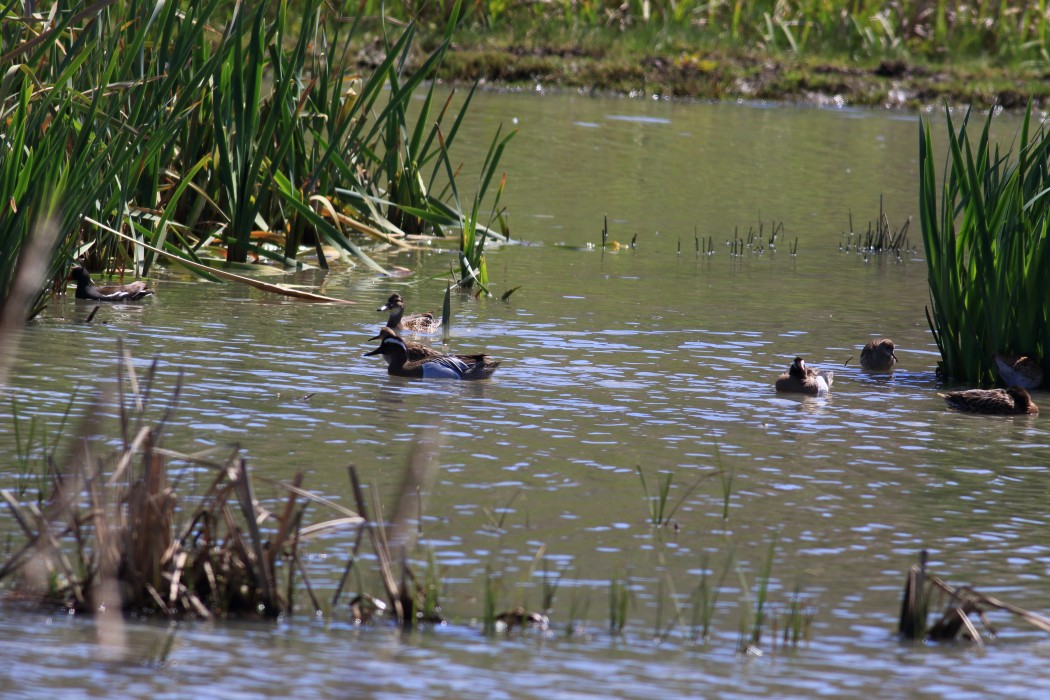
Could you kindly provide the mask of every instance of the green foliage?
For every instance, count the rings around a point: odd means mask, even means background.
[[[428,88],[424,108],[414,121],[414,96],[442,61],[461,14],[458,1],[441,10],[444,32],[436,47],[417,61],[415,24],[393,31],[381,26],[382,57],[372,70],[357,72],[361,38],[357,4],[340,7],[314,0],[304,0],[292,13],[286,0],[233,4],[226,0],[157,3],[113,0],[92,6],[83,1],[59,7],[49,24],[49,7],[40,7],[40,22],[25,21],[16,3],[0,7],[7,71],[0,82],[0,110],[6,129],[0,144],[0,249],[14,254],[0,258],[0,302],[7,295],[17,255],[37,221],[54,217],[63,234],[52,256],[49,277],[58,285],[72,258],[83,256],[89,269],[130,268],[147,275],[156,255],[122,237],[127,234],[172,256],[198,262],[207,255],[238,264],[258,257],[293,266],[306,249],[325,267],[325,243],[382,273],[360,244],[362,235],[390,243],[406,233],[445,233],[445,228],[479,229],[476,214],[444,199],[456,191],[448,152],[466,115],[471,95],[454,111],[452,95],[436,110],[433,84]],[[498,135],[481,171],[491,178],[507,140]],[[446,114],[454,120],[443,135]],[[485,180],[475,200],[484,198]]]
[[[1025,354],[1040,358],[1045,372],[1049,371],[1050,329],[1047,314],[1046,291],[1050,285],[1050,133],[1041,125],[1033,134],[1030,104],[1020,131],[1015,159],[1012,148],[1003,155],[989,135],[993,117],[989,112],[975,144],[971,139],[969,110],[958,129],[946,109],[949,153],[939,187],[929,124],[920,122],[920,218],[927,262],[931,301],[928,317],[941,357],[939,372],[946,380],[990,384],[995,378],[993,355],[997,353]]]
[[[669,505],[668,501],[674,476],[674,471],[665,472],[657,484],[657,490],[652,493],[641,466],[636,464],[636,472],[638,473],[649,513],[649,522],[652,527],[664,527],[672,524],[674,515],[685,501],[699,486],[702,481],[708,478],[713,474],[704,474],[697,478],[683,493],[674,505]],[[724,474],[720,468],[718,474],[723,480],[723,490],[728,491],[731,487],[731,476],[727,486]],[[728,502],[728,492],[725,497]]]
[[[618,577],[610,581],[609,596],[609,617],[610,631],[616,634],[622,633],[626,625],[630,593],[627,577]]]
[[[673,3],[668,0],[615,2],[605,0],[541,3],[508,3],[504,0],[483,0],[473,18],[477,26],[513,28],[518,34],[537,35],[567,27],[577,36],[588,31],[612,28],[626,35],[645,35],[652,46],[672,37],[690,35],[698,42],[751,46],[763,50],[795,53],[844,52],[855,56],[896,58],[910,55],[938,61],[961,55],[1011,61],[1047,61],[1047,0],[1036,3],[1012,0],[997,3],[938,0],[933,8],[926,0],[907,0],[891,3],[873,0],[858,0],[848,3],[819,0],[681,0]]]

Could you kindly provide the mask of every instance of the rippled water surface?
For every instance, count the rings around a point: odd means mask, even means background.
[[[489,383],[419,383],[388,377],[380,361],[363,357],[383,316],[374,311],[393,290],[405,295],[410,310],[439,309],[450,257],[439,249],[379,259],[415,270],[410,278],[386,281],[365,271],[301,272],[290,279],[357,302],[353,307],[291,303],[239,288],[162,277],[157,296],[139,305],[105,307],[88,326],[89,305],[61,299],[26,333],[12,391],[21,413],[55,426],[76,386],[79,416],[113,381],[120,340],[143,373],[158,358],[157,391],[164,396],[183,374],[182,396],[165,444],[184,452],[239,443],[257,475],[286,480],[301,468],[309,490],[350,505],[347,464],[392,498],[421,429],[436,425],[442,441],[420,529],[442,570],[447,627],[405,636],[383,628],[355,628],[341,609],[315,620],[307,610],[275,626],[126,624],[109,646],[93,620],[8,611],[0,615],[1,685],[27,696],[83,696],[580,697],[988,695],[1031,697],[1050,689],[1044,670],[1050,642],[1013,620],[997,617],[1004,634],[988,648],[902,646],[893,636],[905,572],[926,547],[935,573],[1035,610],[1050,608],[1046,514],[1048,434],[1044,419],[975,417],[946,411],[934,375],[937,357],[923,312],[927,294],[918,227],[910,235],[919,252],[870,260],[840,250],[851,212],[858,231],[878,216],[880,194],[894,228],[916,213],[917,117],[905,114],[525,95],[478,94],[467,140],[485,147],[498,121],[521,129],[506,159],[508,210],[517,244],[489,252],[494,292],[523,285],[508,301],[455,297],[452,348],[496,355],[504,364]],[[776,650],[766,635],[761,656],[737,655],[744,581],[751,591],[775,540],[770,597],[780,616],[796,590],[815,613],[808,645]],[[549,572],[561,572],[549,633],[490,640],[479,627],[487,569],[499,573],[500,608],[541,605],[542,549]],[[732,478],[727,521],[719,478],[702,480],[674,516],[679,531],[650,529],[637,465],[654,481],[673,471],[672,503],[719,464]],[[777,396],[771,385],[796,354],[837,374],[828,399]],[[328,597],[344,566],[348,532],[311,541],[306,563],[315,586]],[[690,644],[691,594],[705,569],[718,579],[726,569],[709,642]],[[868,338],[894,337],[901,365],[893,375],[871,375],[846,362]],[[624,636],[607,633],[610,580],[628,579],[632,602]],[[775,224],[785,225],[774,247],[733,256],[726,241]],[[13,453],[11,403],[4,401],[0,446]],[[596,249],[604,215],[615,247]],[[714,255],[696,255],[695,237],[711,238]],[[104,398],[95,411],[112,416],[113,404]]]

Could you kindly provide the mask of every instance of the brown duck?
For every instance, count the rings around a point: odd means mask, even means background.
[[[435,318],[433,314],[428,312],[408,315],[404,315],[405,308],[403,299],[400,294],[395,293],[390,296],[385,304],[376,311],[390,311],[386,327],[396,331],[411,331],[429,333],[435,331],[441,324],[441,320]]]
[[[1013,415],[1038,414],[1039,409],[1025,389],[1019,386],[1011,386],[1006,389],[974,389],[948,392],[938,395],[945,399],[949,407],[968,412],[997,415]]]
[[[865,344],[860,355],[860,364],[862,368],[869,371],[882,372],[890,371],[898,361],[895,355],[895,344],[890,338],[879,338],[872,340]]]
[[[813,369],[806,367],[804,360],[800,357],[795,357],[788,371],[780,376],[775,382],[776,392],[800,393],[810,395],[827,395],[833,380],[833,372]]]
[[[1024,355],[1018,356],[1014,355],[998,354],[993,356],[1001,378],[1005,384],[1018,386],[1028,389],[1038,388],[1043,381],[1043,371],[1038,360],[1033,357]]]

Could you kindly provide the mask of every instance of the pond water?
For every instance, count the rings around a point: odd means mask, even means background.
[[[183,372],[182,397],[164,444],[182,452],[239,443],[256,475],[285,480],[301,468],[309,490],[351,506],[347,463],[391,502],[421,430],[434,425],[442,436],[419,530],[442,570],[446,627],[403,635],[384,627],[355,627],[343,609],[315,618],[298,595],[300,613],[276,625],[126,623],[119,645],[103,645],[97,620],[5,610],[0,616],[1,686],[21,696],[424,697],[884,696],[1031,697],[1050,689],[1044,669],[1050,640],[1013,620],[995,616],[1003,634],[989,647],[901,644],[894,635],[906,570],[928,548],[934,573],[1033,610],[1050,609],[1046,502],[1050,435],[1045,419],[980,417],[948,412],[937,394],[936,353],[923,312],[928,299],[918,226],[909,235],[918,252],[869,258],[840,250],[851,212],[858,232],[878,217],[880,195],[893,228],[917,214],[917,117],[913,114],[547,95],[479,93],[460,145],[485,148],[498,122],[521,129],[504,161],[513,245],[490,250],[488,264],[495,294],[522,285],[508,301],[454,296],[451,347],[460,352],[486,351],[504,362],[492,380],[482,383],[413,382],[387,376],[381,361],[363,356],[384,316],[374,311],[393,290],[403,293],[411,310],[439,310],[451,257],[443,251],[378,256],[381,262],[415,270],[408,279],[380,279],[365,269],[303,272],[287,279],[357,302],[353,307],[284,302],[251,289],[198,283],[172,273],[145,304],[105,307],[86,325],[91,305],[59,299],[25,335],[11,390],[21,413],[55,426],[75,386],[81,414],[98,387],[113,386],[119,340],[143,371],[158,358],[157,391],[167,394]],[[741,621],[774,542],[769,595],[779,619],[796,595],[814,611],[809,642],[793,648],[772,644],[770,622],[759,655],[739,655]],[[548,572],[561,575],[548,632],[487,639],[479,624],[487,570],[497,572],[500,609],[541,605],[541,549]],[[718,466],[733,476],[726,520],[720,479],[702,480],[673,516],[678,529],[651,529],[637,466],[653,481],[673,472],[672,503]],[[837,374],[827,399],[778,396],[771,385],[796,354]],[[312,540],[305,554],[314,587],[330,599],[352,532]],[[716,579],[726,570],[707,642],[691,643],[689,596],[706,570]],[[854,361],[866,339],[893,337],[901,364],[891,376],[862,373]],[[608,632],[610,581],[627,579],[631,602],[623,635]],[[727,240],[784,224],[774,247],[732,255]],[[5,399],[0,434],[4,455],[13,454],[11,403]],[[597,249],[605,215],[615,248]],[[694,237],[711,238],[714,254],[696,255]],[[681,606],[683,624],[672,625],[672,598]],[[484,151],[459,152],[468,167]],[[312,508],[307,520],[334,517]],[[5,489],[17,478],[4,466]]]

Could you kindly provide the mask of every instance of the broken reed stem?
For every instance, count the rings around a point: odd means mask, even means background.
[[[927,554],[924,549],[920,554],[920,564],[910,567],[903,594],[899,630],[902,637],[913,640],[954,641],[964,629],[968,638],[978,644],[983,644],[983,640],[971,617],[975,613],[993,637],[995,631],[984,616],[984,608],[999,609],[1019,617],[1045,632],[1050,633],[1050,618],[988,596],[968,587],[955,587],[926,571]],[[944,610],[933,625],[927,626],[927,618],[931,603],[931,593],[935,590],[947,595],[948,600]]]
[[[393,575],[390,562],[389,554],[381,537],[376,524],[368,515],[368,508],[361,487],[355,465],[349,465],[348,469],[359,513],[365,520],[365,526],[368,530],[373,549],[379,562],[380,573],[388,600],[395,613],[398,625],[404,625],[404,612],[401,602],[397,582]]]

